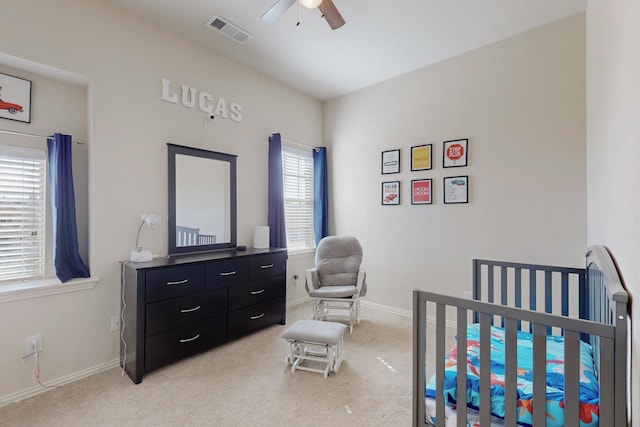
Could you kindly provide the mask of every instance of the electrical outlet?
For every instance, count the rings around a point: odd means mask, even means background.
[[[116,331],[120,330],[120,316],[116,315],[117,316],[112,316],[111,321],[111,331]]]
[[[42,338],[42,334],[38,334],[26,338],[26,353],[27,355],[31,354],[35,352],[39,352],[43,351]]]

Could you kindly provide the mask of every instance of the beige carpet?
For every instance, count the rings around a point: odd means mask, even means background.
[[[412,319],[363,306],[362,322],[355,327],[352,335],[345,334],[346,357],[338,373],[333,373],[325,380],[321,374],[299,371],[292,373],[285,362],[286,347],[280,335],[287,326],[278,325],[147,374],[139,385],[134,385],[126,375],[122,377],[120,369],[113,369],[52,390],[19,403],[0,408],[0,425],[5,426],[317,426],[411,426]],[[299,319],[310,319],[311,305],[305,304],[288,310],[287,325]]]

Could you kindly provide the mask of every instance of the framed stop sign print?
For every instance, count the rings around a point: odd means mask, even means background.
[[[443,167],[458,167],[467,166],[468,144],[468,139],[461,139],[457,140],[445,141],[443,147]]]

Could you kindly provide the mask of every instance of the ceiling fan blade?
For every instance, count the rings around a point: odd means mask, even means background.
[[[332,0],[323,0],[318,8],[329,25],[333,29],[331,30],[336,30],[345,24],[345,21],[337,9]]]
[[[294,4],[296,0],[278,0],[273,6],[262,15],[261,19],[271,23],[275,22],[287,11],[289,7]]]

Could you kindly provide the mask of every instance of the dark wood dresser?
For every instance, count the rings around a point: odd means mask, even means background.
[[[286,305],[286,249],[255,249],[249,248],[245,251],[224,251],[193,255],[183,255],[141,263],[122,262],[122,307],[124,311],[120,347],[120,363],[134,383],[140,383],[145,373],[228,341],[277,323],[285,325]]]

